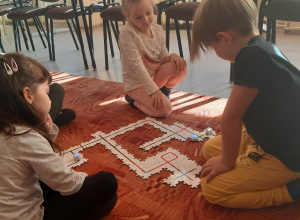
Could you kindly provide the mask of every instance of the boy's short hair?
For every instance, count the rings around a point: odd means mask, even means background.
[[[245,36],[251,33],[255,29],[257,28],[257,9],[255,3],[251,0],[203,0],[200,4],[198,8],[195,13],[194,20],[192,37],[191,56],[191,61],[193,61],[195,57],[199,57],[199,47],[204,53],[211,48],[209,43],[218,41],[217,33],[228,30],[232,30],[238,32],[241,36]]]

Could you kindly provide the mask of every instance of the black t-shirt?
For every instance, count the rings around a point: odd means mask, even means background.
[[[257,95],[249,107],[244,116],[244,123],[249,134],[265,152],[270,154],[277,158],[291,170],[296,172],[300,172],[300,71],[289,62],[282,54],[275,45],[267,41],[261,36],[255,36],[249,41],[248,45],[241,50],[237,56],[235,64],[235,75],[234,84],[258,89],[259,91]]]

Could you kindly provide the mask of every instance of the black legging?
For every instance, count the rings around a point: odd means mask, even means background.
[[[52,83],[49,87],[50,87],[49,92],[49,97],[51,101],[51,108],[49,113],[53,121],[54,123],[55,121],[59,115],[62,108],[64,98],[65,94],[65,90],[64,89],[61,85],[56,83]]]
[[[41,181],[41,185],[43,192],[44,201],[43,205],[45,209],[44,216],[44,220],[64,220],[68,219],[77,220],[81,220],[88,219],[86,220],[100,219],[108,215],[115,205],[117,200],[117,196],[116,192],[118,187],[117,181],[113,173],[103,171],[91,176],[88,176],[85,180],[80,190],[76,193],[72,195],[67,196],[63,196],[59,193],[51,189]]]

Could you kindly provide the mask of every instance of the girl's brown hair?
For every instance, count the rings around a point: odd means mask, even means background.
[[[209,43],[218,41],[217,33],[228,30],[233,30],[238,32],[242,36],[246,36],[257,27],[257,11],[255,3],[251,0],[203,0],[200,4],[195,13],[194,18],[191,49],[190,55],[191,61],[200,56],[199,48],[204,52],[206,52],[211,49]]]
[[[14,125],[24,125],[30,127],[35,130],[48,140],[49,143],[54,147],[60,149],[57,144],[53,143],[49,137],[36,111],[26,100],[23,94],[23,89],[27,87],[34,91],[38,85],[47,81],[50,84],[52,80],[52,76],[45,67],[35,60],[18,53],[8,53],[0,56],[0,131],[9,136],[16,135]],[[13,71],[11,75],[7,71],[8,66],[13,69],[12,59],[17,65],[18,69],[17,71]]]

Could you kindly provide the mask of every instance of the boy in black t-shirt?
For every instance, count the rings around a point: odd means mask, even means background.
[[[203,154],[208,159],[202,168],[202,179],[201,184],[204,196],[208,201],[225,207],[236,208],[260,208],[270,206],[277,206],[300,199],[300,140],[298,136],[300,132],[300,71],[289,62],[273,44],[264,40],[258,33],[257,24],[256,7],[252,0],[204,0],[195,13],[193,29],[193,36],[191,50],[191,61],[200,56],[199,48],[204,52],[212,48],[219,57],[235,64],[235,74],[234,85],[221,119],[221,135],[210,140],[204,145]]]

